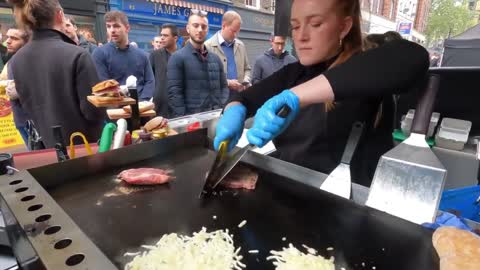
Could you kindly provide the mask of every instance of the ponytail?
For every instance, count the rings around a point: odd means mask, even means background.
[[[58,0],[6,0],[14,7],[14,14],[18,25],[22,27],[27,29],[34,30],[42,28],[49,28],[53,27],[56,12],[61,7]]]
[[[341,51],[339,55],[335,61],[329,66],[329,70],[330,69],[347,61],[349,58],[357,53],[362,51],[362,42],[361,19],[361,12],[359,0],[337,0],[338,4],[337,7],[339,10],[340,14],[346,17],[350,16],[352,19],[352,26],[350,30],[346,36],[341,41]],[[335,106],[335,102],[328,102],[325,106],[326,112],[333,110]]]

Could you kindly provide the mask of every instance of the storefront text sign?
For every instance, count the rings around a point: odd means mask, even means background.
[[[191,9],[189,8],[164,4],[142,0],[123,0],[123,8],[125,12],[132,13],[141,14],[143,15],[160,17],[173,20],[183,21],[187,21],[190,15]],[[209,12],[208,13],[207,17],[211,25],[212,23],[217,25],[221,24],[222,15],[217,13]]]

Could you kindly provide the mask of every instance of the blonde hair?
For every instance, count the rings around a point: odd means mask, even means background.
[[[58,0],[6,0],[13,5],[15,18],[19,26],[33,30],[41,28],[49,28],[53,27],[54,23],[55,15],[57,11],[62,9],[60,4]]]
[[[231,10],[230,10],[226,12],[225,12],[222,18],[222,24],[231,25],[234,21],[239,20],[241,24],[242,23],[242,19],[240,15],[240,14],[235,11]]]

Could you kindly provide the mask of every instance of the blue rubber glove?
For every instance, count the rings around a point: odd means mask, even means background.
[[[217,152],[221,142],[227,140],[229,141],[228,147],[228,151],[230,151],[235,147],[239,140],[243,132],[244,124],[246,116],[246,109],[244,105],[238,104],[239,105],[234,105],[227,108],[218,122],[216,128],[216,134],[214,140],[214,147]]]
[[[458,217],[453,214],[446,212],[444,212],[436,218],[435,223],[425,223],[421,225],[425,227],[429,228],[434,230],[444,226],[455,227],[459,229],[470,231],[472,231],[472,229],[467,225],[466,225],[462,219]]]
[[[254,119],[254,123],[251,129],[247,133],[247,138],[250,143],[261,148],[266,144],[284,131],[298,114],[300,110],[300,104],[298,96],[290,90],[285,90],[280,94],[275,96],[268,100],[257,112]],[[285,104],[290,107],[291,111],[286,118],[279,117],[277,114]]]

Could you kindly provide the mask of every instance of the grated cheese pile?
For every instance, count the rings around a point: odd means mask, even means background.
[[[311,248],[305,247],[307,253],[302,252],[290,244],[288,248],[285,248],[281,251],[269,251],[273,255],[268,257],[267,256],[267,260],[272,260],[276,270],[295,270],[299,269],[306,270],[335,270],[334,259],[332,258],[328,259],[328,260],[321,256],[317,255],[317,251]]]
[[[240,270],[246,267],[241,261],[242,257],[239,253],[241,248],[235,250],[232,235],[229,235],[228,230],[220,230],[208,233],[205,227],[202,230],[193,234],[193,236],[188,236],[178,235],[174,233],[163,236],[155,246],[141,246],[146,249],[141,255],[137,255],[134,259],[125,266],[125,270],[223,270],[228,270],[232,269]]]

